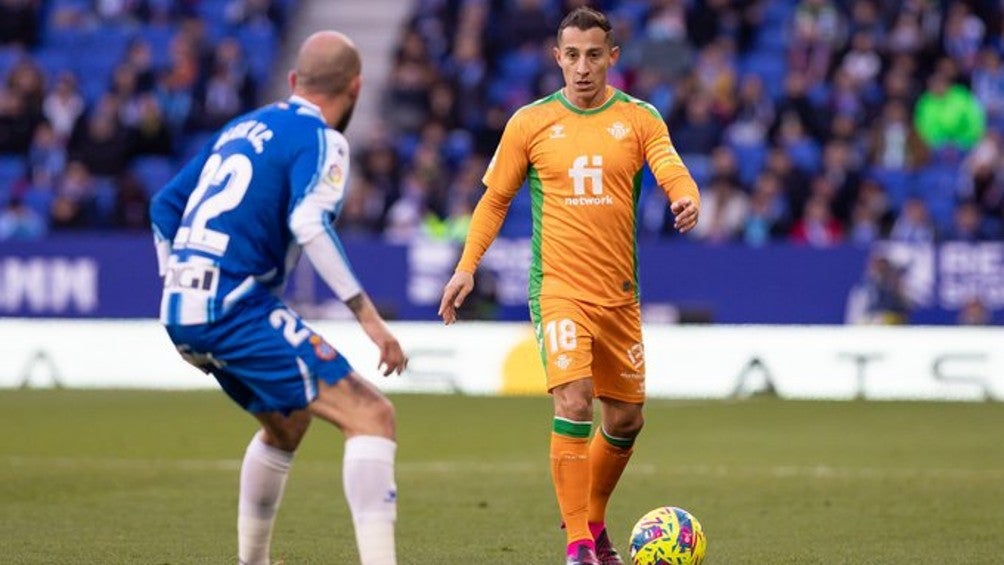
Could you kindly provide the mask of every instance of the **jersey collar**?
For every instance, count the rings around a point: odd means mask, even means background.
[[[320,109],[317,105],[298,95],[291,95],[286,102],[297,105],[301,107],[301,111],[315,116],[324,121],[324,119]]]
[[[557,95],[558,100],[569,110],[575,113],[583,115],[590,115],[598,113],[609,107],[617,98],[618,90],[610,85],[606,85],[607,99],[599,106],[595,108],[580,108],[569,101],[564,94],[564,89],[558,90]]]

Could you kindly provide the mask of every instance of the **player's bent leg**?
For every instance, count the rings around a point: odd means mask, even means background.
[[[605,515],[608,502],[633,452],[633,444],[644,423],[641,404],[630,403],[608,398],[601,398],[601,429],[594,435],[589,447],[590,476],[589,527],[595,541],[598,560],[601,565],[621,565],[623,561],[613,546],[606,530]]]
[[[241,466],[238,513],[238,558],[241,565],[269,565],[270,543],[276,515],[282,496],[294,453],[310,423],[310,414],[305,410],[298,410],[286,416],[278,412],[259,413],[254,415],[262,425],[262,429],[255,434],[248,446]]]
[[[583,378],[554,387],[551,392],[554,404],[554,417],[551,437],[550,452],[552,477],[561,515],[566,528],[566,554],[568,563],[594,563],[594,543],[588,525],[589,476],[588,443],[592,425],[592,378]]]
[[[317,398],[308,406],[311,412],[339,427],[346,435],[343,463],[343,486],[353,519],[360,559],[362,565],[392,565],[396,563],[394,524],[396,520],[396,487],[394,479],[395,438],[395,416],[392,404],[376,387],[353,372],[331,385],[319,381]]]

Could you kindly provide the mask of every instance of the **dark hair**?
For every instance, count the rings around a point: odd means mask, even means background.
[[[595,28],[599,28],[604,31],[608,45],[613,46],[614,42],[612,27],[606,15],[599,11],[588,7],[580,7],[567,14],[558,27],[557,36],[559,45],[563,30],[569,27],[574,27],[580,30],[585,31]]]

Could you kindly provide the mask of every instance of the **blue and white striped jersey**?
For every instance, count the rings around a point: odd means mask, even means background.
[[[342,134],[326,126],[317,106],[295,95],[286,101],[270,105],[230,121],[151,201],[151,216],[164,288],[160,318],[167,325],[192,325],[214,322],[238,302],[267,294],[279,294],[302,248],[319,273],[341,299],[349,299],[361,290],[332,226],[344,199],[349,171],[349,146]]]

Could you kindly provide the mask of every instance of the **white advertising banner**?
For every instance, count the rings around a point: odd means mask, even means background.
[[[769,326],[688,326],[646,325],[644,337],[648,396],[653,397],[710,398],[740,397],[771,391],[784,398],[856,399],[1004,400],[1004,328]],[[155,321],[97,321],[1,319],[0,387],[51,386],[106,388],[214,388],[215,380],[180,360],[162,327]],[[436,323],[397,323],[391,324],[412,359],[405,375],[384,378],[377,373],[377,351],[355,323],[349,322],[315,322],[311,325],[350,361],[357,371],[389,392],[414,392],[482,394],[544,394],[544,380],[536,341],[528,323],[460,323],[449,328]]]

